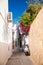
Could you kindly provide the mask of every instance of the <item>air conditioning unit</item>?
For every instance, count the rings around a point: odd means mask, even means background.
[[[12,12],[8,12],[7,19],[8,22],[12,22]]]

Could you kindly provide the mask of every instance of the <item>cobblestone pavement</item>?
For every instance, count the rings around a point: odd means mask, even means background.
[[[6,65],[34,65],[32,61],[29,56],[27,56],[23,53],[19,53],[21,52],[17,53],[14,53],[11,57],[11,59],[10,57]]]

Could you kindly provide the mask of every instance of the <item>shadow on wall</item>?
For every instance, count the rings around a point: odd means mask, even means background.
[[[0,65],[6,65],[6,63],[8,59],[12,54],[12,44],[10,43],[8,44],[4,43],[0,43]]]

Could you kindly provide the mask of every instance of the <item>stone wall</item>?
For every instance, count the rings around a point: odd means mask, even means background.
[[[32,60],[34,61],[36,65],[43,65],[43,8],[42,8],[33,22],[30,29],[29,36],[29,44],[31,56]]]

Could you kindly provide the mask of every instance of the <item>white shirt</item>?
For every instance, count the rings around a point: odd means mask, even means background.
[[[24,44],[28,45],[29,43],[29,39],[27,35],[25,38],[26,43]]]

